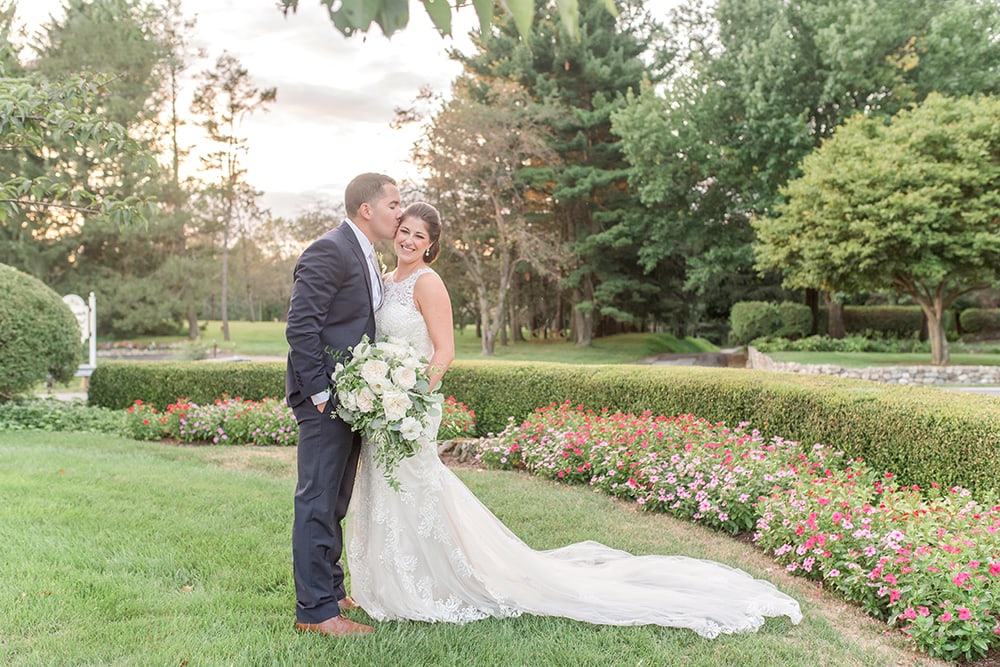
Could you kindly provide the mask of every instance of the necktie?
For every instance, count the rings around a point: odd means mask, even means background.
[[[371,278],[372,276],[372,297],[373,309],[377,309],[382,305],[383,295],[383,288],[381,282],[381,276],[375,256],[374,249],[370,249],[367,254]]]

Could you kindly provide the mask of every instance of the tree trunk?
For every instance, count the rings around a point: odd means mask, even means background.
[[[187,316],[189,327],[189,339],[194,340],[198,339],[200,335],[200,329],[198,321],[197,312],[193,304],[189,304],[187,310]]]
[[[838,302],[830,293],[824,292],[824,300],[826,303],[828,311],[828,334],[830,338],[837,339],[842,339],[845,335],[845,328],[843,314],[843,305]]]
[[[579,289],[575,291],[575,301],[573,313],[573,325],[572,329],[574,340],[578,346],[591,346],[592,340],[594,323],[593,318],[593,287],[588,277],[585,276]],[[580,304],[586,304],[583,309],[579,308]]]
[[[945,308],[942,299],[934,296],[931,300],[923,299],[915,299],[923,309],[927,323],[928,335],[931,345],[932,361],[933,365],[947,365],[950,360],[949,346],[945,332],[944,313]]]
[[[805,304],[809,307],[812,314],[812,326],[810,331],[810,335],[817,335],[819,332],[818,328],[819,318],[819,291],[811,288],[806,290],[805,295]]]

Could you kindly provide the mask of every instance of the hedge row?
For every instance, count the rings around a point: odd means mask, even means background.
[[[567,401],[592,409],[670,415],[692,413],[707,420],[735,425],[746,421],[766,435],[835,447],[867,461],[874,469],[894,472],[904,484],[963,486],[979,491],[1000,489],[1000,413],[994,398],[949,392],[942,389],[898,386],[826,376],[799,376],[738,369],[649,366],[610,366],[590,367],[492,362],[457,362],[446,378],[448,391],[475,411],[479,433],[502,431],[509,415],[519,421],[535,407]]]
[[[187,398],[196,403],[204,404],[226,395],[255,401],[285,396],[285,362],[132,362],[111,361],[100,363],[91,376],[88,391],[88,404],[115,409],[126,408],[139,399],[161,409],[181,398]]]
[[[592,409],[669,415],[688,414],[735,426],[744,420],[767,436],[828,445],[865,460],[875,469],[894,472],[902,484],[962,486],[978,491],[1000,490],[1000,416],[995,399],[928,388],[895,386],[826,376],[797,376],[738,369],[650,366],[577,366],[488,361],[456,361],[446,376],[443,391],[475,410],[478,435],[502,431],[511,416],[518,422],[536,408],[566,401]],[[161,407],[183,396],[203,403],[225,394],[256,400],[283,395],[284,364],[279,362],[142,364],[121,362],[100,365],[93,376],[88,399],[92,404],[115,408],[125,407],[138,398]]]

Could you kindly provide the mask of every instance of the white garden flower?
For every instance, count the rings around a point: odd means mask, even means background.
[[[340,390],[337,394],[340,403],[344,408],[353,412],[358,409],[357,395],[353,392],[345,390]]]
[[[352,355],[354,359],[360,359],[369,356],[371,349],[371,345],[368,343],[367,338],[362,338],[364,339],[352,348]]]
[[[368,413],[373,410],[375,403],[376,396],[369,387],[363,387],[358,393],[356,398],[357,408],[361,413]]]
[[[420,421],[413,417],[408,416],[403,419],[400,425],[400,433],[407,441],[415,441],[421,435],[423,427]]]
[[[403,419],[413,403],[405,392],[394,389],[391,389],[384,392],[382,396],[383,407],[387,420],[391,421],[395,421]]]
[[[415,369],[404,366],[397,366],[391,370],[391,379],[395,385],[404,390],[412,389],[416,384],[417,379]]]
[[[381,394],[389,385],[388,375],[389,367],[385,361],[378,359],[369,359],[362,364],[361,371],[361,376],[375,394]]]

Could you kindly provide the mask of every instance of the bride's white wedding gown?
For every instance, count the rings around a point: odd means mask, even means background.
[[[347,552],[352,597],[375,620],[407,619],[434,622],[464,623],[488,617],[509,617],[524,614],[563,617],[596,624],[617,625],[651,624],[692,629],[704,637],[759,629],[767,617],[786,615],[796,624],[802,619],[798,603],[769,583],[722,564],[679,556],[636,556],[589,541],[549,551],[536,551],[523,542],[492,514],[439,459],[434,442],[400,463],[394,473],[403,491],[395,492],[372,461],[369,445],[364,445],[353,498],[346,520]],[[431,343],[424,320],[413,304],[413,288],[419,273],[397,284],[387,277],[384,302],[377,314],[377,336],[389,335],[409,340],[430,359]],[[431,427],[436,435],[440,416]]]

